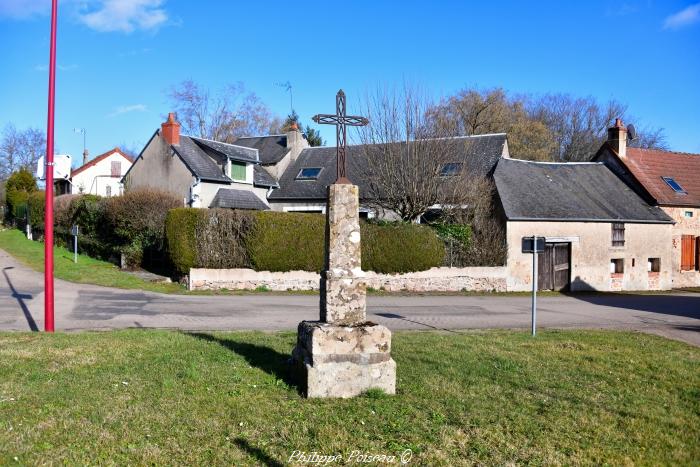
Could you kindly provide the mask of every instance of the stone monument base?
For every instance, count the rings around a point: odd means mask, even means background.
[[[330,397],[347,398],[356,396],[370,389],[377,388],[388,394],[395,394],[396,372],[396,365],[390,354],[391,346],[391,331],[386,327],[369,322],[350,326],[340,326],[318,321],[303,321],[299,324],[297,344],[292,355],[297,378],[300,382],[304,393],[310,398],[325,398]]]

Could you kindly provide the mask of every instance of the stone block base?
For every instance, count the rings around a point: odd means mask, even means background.
[[[320,397],[324,398],[331,397],[347,398],[356,396],[370,389],[377,388],[389,394],[395,394],[396,374],[396,365],[390,354],[391,344],[391,333],[388,328],[372,323],[350,326],[339,326],[322,322],[304,321],[299,324],[297,344],[292,355],[296,376],[306,396],[311,398]]]

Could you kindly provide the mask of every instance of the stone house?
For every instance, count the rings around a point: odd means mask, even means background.
[[[674,288],[700,286],[700,154],[681,153],[669,151],[634,148],[628,146],[628,130],[619,118],[613,127],[608,130],[608,138],[592,160],[605,163],[617,176],[641,197],[651,204],[657,206],[675,221],[669,241],[672,247],[673,254],[671,263]]]
[[[612,291],[627,290],[666,290],[672,287],[673,250],[670,240],[674,221],[658,207],[650,205],[620,180],[602,163],[542,163],[503,158],[498,162],[494,176],[506,226],[507,250],[507,290],[512,291],[526,291],[532,288],[532,254],[522,253],[521,242],[523,237],[535,236],[545,237],[545,252],[538,255],[539,280],[538,290],[588,290]]]
[[[234,145],[180,134],[180,126],[171,112],[168,118],[153,135],[124,177],[125,190],[149,187],[171,192],[181,197],[185,206],[198,207],[216,207],[261,210],[269,209],[266,196],[278,185],[275,174],[291,163],[303,148],[308,147],[308,143],[298,130],[294,129],[284,135],[274,135],[237,139]]]
[[[70,177],[55,181],[55,191],[56,195],[65,194],[90,194],[108,197],[121,195],[123,191],[122,178],[132,165],[133,159],[122,152],[119,148],[115,148],[100,155],[89,161],[85,160],[83,165],[71,171]]]

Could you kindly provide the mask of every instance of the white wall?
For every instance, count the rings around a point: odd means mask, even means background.
[[[103,196],[117,196],[122,194],[123,188],[120,182],[121,179],[132,164],[118,152],[113,153],[77,174],[71,178],[72,185],[71,190],[71,194],[78,194],[82,193]],[[121,166],[120,174],[116,177],[112,177],[111,166],[112,161],[116,161],[120,162]]]

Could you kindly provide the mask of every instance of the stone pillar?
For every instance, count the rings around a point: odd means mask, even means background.
[[[308,397],[354,397],[371,388],[378,388],[389,394],[395,394],[396,366],[391,356],[391,333],[388,328],[366,321],[366,289],[361,268],[361,250],[359,218],[359,197],[358,187],[350,184],[333,184],[328,188],[327,217],[325,245],[325,266],[321,276],[320,321],[303,321],[299,324],[297,344],[292,356],[303,390]]]
[[[364,323],[366,319],[366,286],[363,280],[364,275],[361,268],[361,252],[359,216],[359,194],[357,186],[346,184],[334,184],[328,187],[328,198],[326,214],[326,233],[325,264],[321,279],[320,290],[321,309],[320,318],[324,322],[340,325],[354,325]]]

